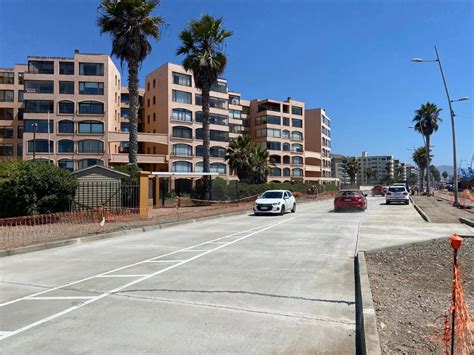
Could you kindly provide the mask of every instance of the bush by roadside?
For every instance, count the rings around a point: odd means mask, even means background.
[[[4,218],[67,211],[69,207],[69,203],[73,196],[77,186],[77,181],[75,177],[65,170],[46,163],[26,161],[9,160],[0,162],[0,218]]]

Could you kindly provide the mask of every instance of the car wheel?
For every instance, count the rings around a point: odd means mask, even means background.
[[[260,213],[254,212],[255,217],[256,216],[260,216]]]
[[[335,207],[334,210],[334,212],[338,212],[341,210],[337,207]]]
[[[386,201],[386,205],[390,205],[390,201]]]
[[[293,206],[292,210],[291,208],[291,213],[295,213],[296,211],[296,203],[294,203]]]
[[[405,204],[408,205],[409,205],[409,201],[406,201]]]
[[[283,215],[285,214],[285,208],[284,204],[281,208],[280,214]]]

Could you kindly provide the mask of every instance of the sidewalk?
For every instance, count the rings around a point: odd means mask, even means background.
[[[430,219],[432,223],[459,223],[459,218],[463,217],[467,219],[474,220],[474,213],[467,209],[462,209],[453,207],[449,201],[437,197],[417,196],[411,196],[412,199],[417,206],[425,212]]]

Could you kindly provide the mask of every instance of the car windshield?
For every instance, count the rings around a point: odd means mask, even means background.
[[[360,195],[362,194],[358,191],[340,191],[338,194],[338,195],[343,196],[355,196]]]
[[[389,190],[391,192],[405,192],[405,188],[404,187],[400,187],[396,186],[394,187],[390,187]]]
[[[278,199],[282,198],[282,192],[272,191],[266,191],[261,197],[261,198],[266,199]]]

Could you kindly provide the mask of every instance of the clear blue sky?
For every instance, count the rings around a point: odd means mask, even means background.
[[[145,60],[140,74],[141,78],[165,62],[182,62],[174,54],[179,44],[178,35],[188,21],[205,13],[224,18],[225,27],[234,32],[226,49],[229,59],[225,75],[231,89],[242,92],[244,98],[264,98],[285,99],[290,96],[306,102],[306,108],[323,107],[333,120],[333,152],[356,156],[365,150],[372,154],[392,154],[407,162],[411,162],[411,147],[422,145],[422,137],[408,129],[415,111],[421,104],[429,101],[441,106],[443,123],[433,138],[434,163],[438,165],[452,165],[451,132],[447,103],[439,71],[435,63],[411,64],[410,57],[434,58],[434,44],[438,45],[452,97],[471,96],[471,101],[455,103],[454,110],[459,116],[457,120],[458,159],[472,159],[474,138],[473,46],[473,6],[471,0],[416,1],[336,0],[319,1],[301,0],[163,0],[157,11],[169,24],[163,29],[161,41],[153,44],[153,53]],[[91,53],[110,53],[111,41],[107,35],[100,35],[96,24],[98,0],[0,0],[1,23],[0,67],[10,67],[16,63],[25,63],[27,55],[56,56],[72,56],[74,49]]]

